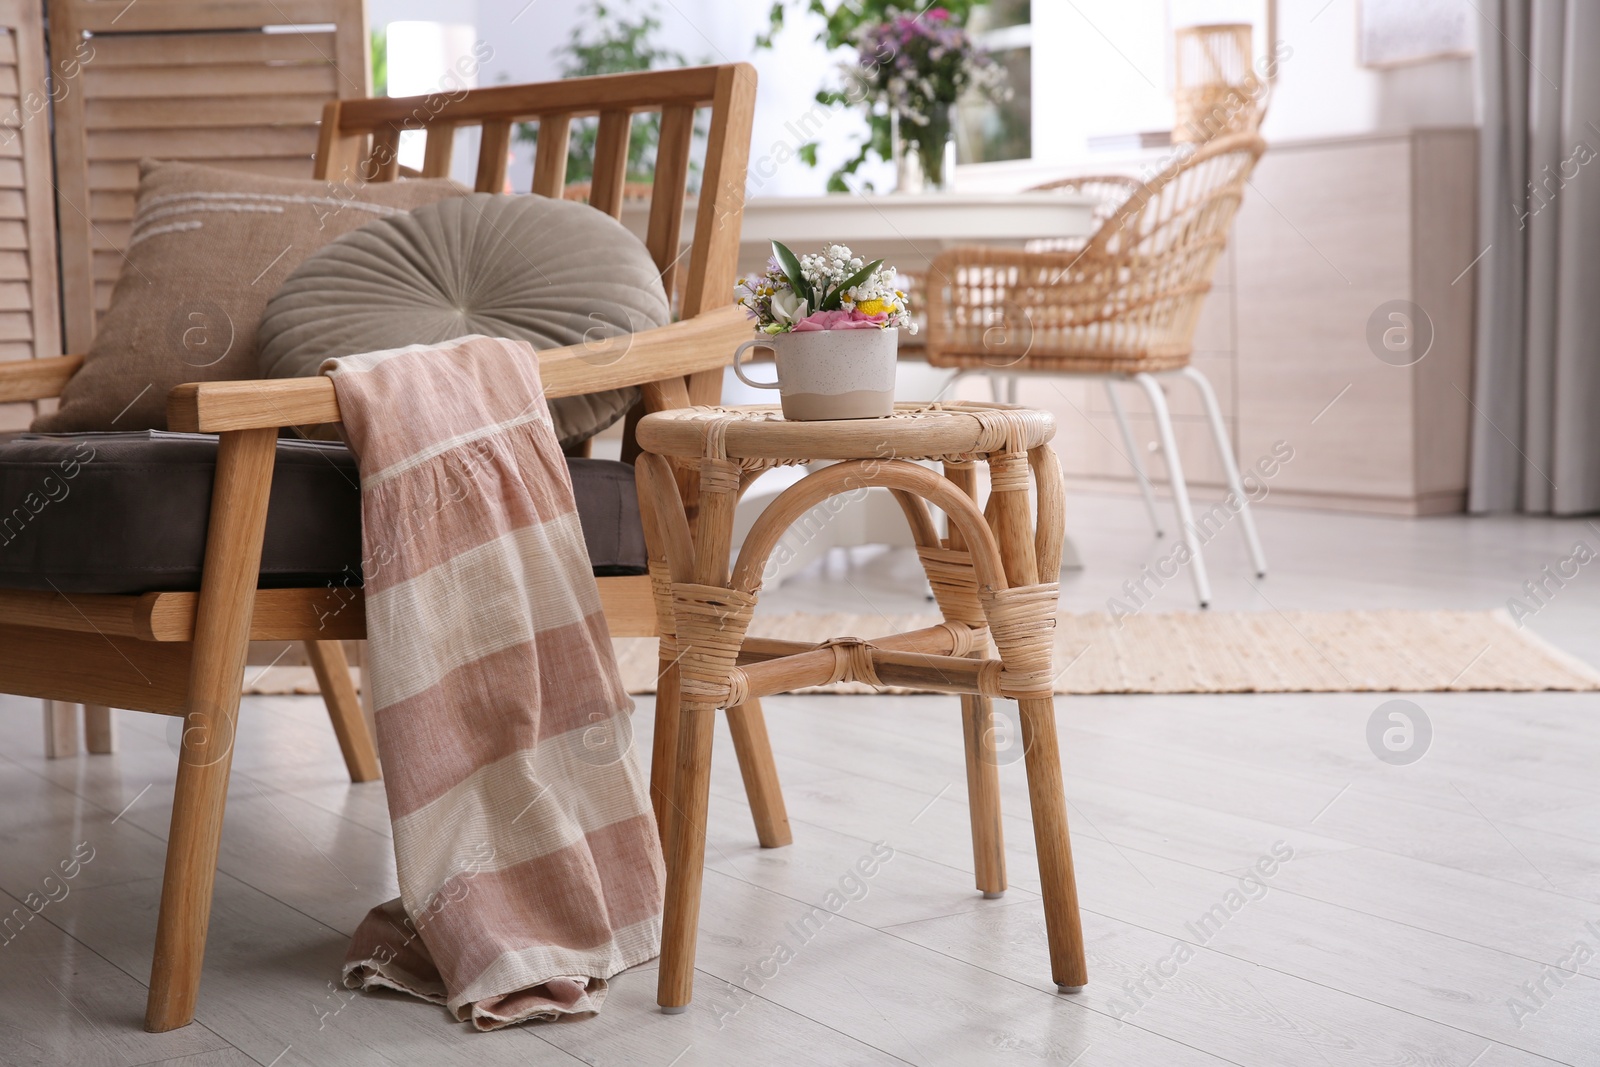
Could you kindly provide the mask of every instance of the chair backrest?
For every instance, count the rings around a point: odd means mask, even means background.
[[[1030,187],[1027,192],[1047,192],[1074,193],[1094,199],[1092,218],[1097,225],[1103,225],[1129,196],[1142,187],[1143,183],[1136,177],[1120,175],[1092,175],[1057,179]],[[1060,251],[1078,251],[1088,242],[1086,237],[1042,238],[1029,241],[1024,247],[1029,251],[1045,252]]]
[[[709,107],[710,115],[695,227],[680,311],[683,319],[732,303],[756,85],[755,69],[746,63],[580,78],[530,85],[499,86],[414,97],[335,101],[326,105],[315,175],[333,180],[395,180],[400,174],[397,152],[403,130],[426,130],[423,176],[448,176],[458,128],[481,127],[475,186],[481,192],[503,191],[513,130],[518,123],[537,122],[538,138],[530,192],[550,197],[563,197],[570,130],[574,118],[599,115],[589,205],[619,218],[625,195],[631,122],[637,113],[659,112],[661,117],[646,241],[669,294],[683,265],[681,229],[690,172],[696,108]],[[714,403],[721,380],[690,385],[691,400]]]
[[[1209,141],[1174,162],[1128,195],[1098,230],[1083,252],[1084,265],[1106,283],[1107,316],[1126,326],[1141,327],[1145,348],[1188,347],[1218,260],[1224,248],[1247,181],[1267,145],[1257,134],[1236,134]]]
[[[229,0],[225,3],[159,0],[117,4],[96,0],[48,0],[49,29],[55,79],[52,86],[63,302],[68,352],[86,352],[121,269],[132,218],[140,158],[188,161],[303,179],[317,143],[317,124],[326,101],[370,94],[367,29],[362,0]]]

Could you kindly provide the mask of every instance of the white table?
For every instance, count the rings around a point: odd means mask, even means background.
[[[770,254],[770,241],[779,240],[799,254],[813,253],[829,242],[848,245],[855,254],[911,271],[925,271],[940,250],[959,245],[1019,246],[1033,239],[1083,237],[1094,233],[1094,198],[1053,192],[1008,194],[831,195],[816,197],[753,197],[744,207],[739,268],[742,273],[762,271]],[[837,510],[823,508],[784,535],[784,547],[772,557],[784,563],[770,574],[768,584],[777,584],[834,548],[868,544],[908,547],[913,543],[897,504],[887,490],[875,489]],[[777,493],[803,473],[778,470],[766,474],[741,500],[735,530],[736,543]],[[936,371],[917,359],[901,363],[896,399],[929,400],[950,381],[949,372]],[[774,403],[774,396],[745,387],[730,372],[724,382],[725,403]],[[648,202],[627,202],[620,217],[625,225],[643,240],[648,218]],[[694,230],[695,208],[687,204],[682,227],[686,245]],[[1080,566],[1070,540],[1063,547],[1063,566]]]
[[[1082,237],[1094,232],[1093,197],[1046,192],[1010,194],[839,194],[811,197],[754,197],[746,202],[743,215],[740,271],[758,271],[766,263],[772,240],[779,240],[801,254],[817,250],[826,243],[843,243],[857,253],[909,270],[925,270],[935,255],[948,246],[978,244],[1014,247],[1032,239]],[[643,240],[648,217],[648,202],[625,202],[621,217],[624,224]],[[693,234],[695,205],[687,204],[682,229],[686,241]]]

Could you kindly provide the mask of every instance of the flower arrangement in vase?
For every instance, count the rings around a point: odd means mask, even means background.
[[[898,192],[947,189],[953,163],[953,108],[959,98],[970,92],[992,99],[1004,99],[1009,95],[1004,71],[943,8],[936,7],[915,13],[895,13],[886,21],[861,28],[857,36],[858,60],[845,71],[859,95],[871,104],[884,103],[889,110]]]
[[[904,292],[893,287],[894,270],[879,259],[867,264],[843,245],[828,245],[821,253],[797,257],[787,246],[775,241],[767,269],[760,275],[740,278],[735,288],[736,298],[754,320],[758,337],[739,346],[734,358],[734,370],[741,380],[755,388],[779,389],[785,418],[802,421],[880,417],[892,414],[899,327],[916,330],[907,313]],[[739,357],[752,346],[773,350],[779,379],[773,384],[748,378]]]

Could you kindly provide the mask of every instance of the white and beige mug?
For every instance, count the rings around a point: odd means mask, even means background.
[[[779,390],[784,418],[797,421],[846,420],[889,416],[893,411],[897,357],[898,329],[884,329],[793,332],[760,336],[739,346],[734,355],[733,369],[740,380],[754,388]],[[745,350],[756,346],[774,351],[777,382],[759,382],[747,376],[740,360]]]

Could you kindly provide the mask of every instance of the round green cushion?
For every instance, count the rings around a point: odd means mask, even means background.
[[[446,341],[472,334],[527,340],[537,351],[655,327],[669,322],[669,305],[654,263],[642,243],[615,220],[581,203],[534,196],[479,194],[434,203],[414,212],[374,222],[340,237],[303,261],[268,302],[258,332],[261,369],[267,377],[314,376],[326,358]],[[639,396],[635,388],[550,400],[557,435],[564,448],[589,438],[622,417]]]

